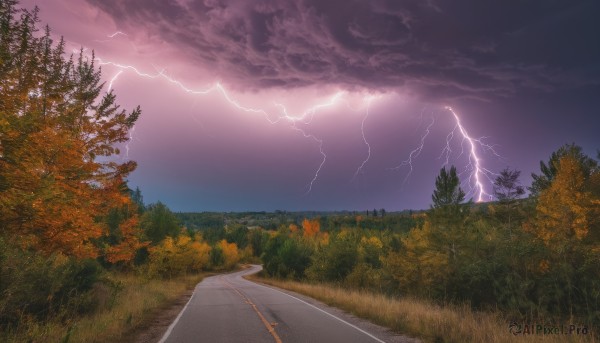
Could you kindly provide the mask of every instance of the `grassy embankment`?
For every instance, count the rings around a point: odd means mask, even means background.
[[[128,339],[126,335],[146,324],[158,310],[167,308],[200,281],[207,274],[190,275],[169,280],[151,279],[142,276],[111,273],[107,278],[112,285],[100,284],[94,291],[96,297],[100,300],[96,310],[92,313],[71,319],[66,323],[55,322],[43,323],[32,322],[24,323],[18,328],[17,332],[0,334],[0,341],[15,342],[117,342]]]
[[[351,290],[325,284],[313,284],[260,277],[255,274],[248,277],[249,279],[299,293],[313,298],[375,323],[391,329],[396,332],[419,338],[426,342],[488,342],[492,343],[511,342],[546,342],[550,343],[571,342],[596,342],[591,333],[587,335],[539,335],[513,336],[509,331],[508,326],[509,320],[500,313],[489,313],[475,312],[467,306],[447,306],[443,307],[415,299],[397,298],[365,291]]]

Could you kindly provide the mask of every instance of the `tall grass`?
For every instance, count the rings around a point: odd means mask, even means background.
[[[109,342],[122,341],[127,333],[142,325],[149,320],[149,315],[152,311],[165,307],[172,303],[201,280],[203,275],[192,275],[169,280],[149,279],[143,276],[131,274],[113,274],[109,276],[111,287],[100,283],[93,291],[99,302],[97,310],[93,313],[82,317],[75,317],[65,322],[52,321],[44,323],[24,320],[14,332],[0,333],[0,341],[13,342]]]
[[[389,328],[396,332],[416,337],[428,342],[489,342],[493,343],[516,342],[546,342],[550,343],[571,342],[598,342],[592,333],[585,335],[512,335],[509,331],[509,322],[501,313],[475,312],[468,306],[440,306],[420,300],[407,298],[395,298],[371,292],[345,289],[336,286],[324,284],[311,284],[292,281],[264,278],[254,275],[247,278],[260,282],[306,295],[375,323]]]

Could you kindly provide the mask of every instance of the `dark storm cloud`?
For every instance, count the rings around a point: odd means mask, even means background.
[[[451,1],[389,1],[307,0],[301,1],[229,0],[169,0],[88,0],[114,18],[119,27],[161,38],[177,47],[185,57],[210,69],[227,82],[251,89],[275,87],[291,88],[317,84],[333,84],[348,88],[368,88],[372,89],[403,88],[427,99],[438,98],[472,97],[486,99],[495,96],[509,96],[524,88],[548,91],[600,83],[600,42],[597,38],[600,27],[596,18],[600,11],[599,1],[487,1],[473,0]]]

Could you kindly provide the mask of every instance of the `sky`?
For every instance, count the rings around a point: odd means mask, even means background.
[[[286,1],[277,0],[21,0],[22,8],[40,7],[40,24],[50,26],[53,37],[64,37],[69,52],[82,50],[101,67],[105,91],[113,90],[125,110],[140,105],[143,113],[117,159],[138,161],[138,168],[129,177],[130,188],[140,187],[146,203],[161,201],[175,211],[362,210],[384,208],[388,211],[429,208],[436,175],[442,167],[456,166],[467,196],[475,201],[489,201],[495,175],[506,167],[520,171],[523,186],[531,185],[531,172],[539,173],[539,163],[563,144],[575,143],[594,158],[600,146],[600,1],[592,0],[570,1],[536,0],[529,1],[431,0],[388,1],[310,0]]]

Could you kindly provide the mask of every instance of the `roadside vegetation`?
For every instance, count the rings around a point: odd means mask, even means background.
[[[91,342],[112,341],[142,323],[150,310],[163,307],[182,295],[208,271],[231,270],[244,255],[235,244],[224,240],[208,243],[199,232],[187,230],[163,203],[144,204],[140,189],[130,190],[125,179],[136,167],[135,161],[126,161],[119,152],[141,113],[139,107],[130,112],[120,109],[113,91],[105,92],[93,54],[87,57],[83,51],[66,58],[64,41],[53,41],[49,28],[38,29],[37,10],[30,11],[18,8],[15,0],[0,1],[0,342]]]
[[[475,311],[468,305],[459,305],[451,304],[441,305],[430,301],[408,297],[396,297],[368,290],[351,289],[334,284],[318,283],[311,283],[271,278],[256,275],[246,276],[249,279],[305,295],[318,300],[330,306],[339,308],[358,317],[363,318],[402,334],[418,338],[426,342],[454,342],[458,343],[471,342],[507,343],[512,342],[546,342],[551,343],[574,342],[595,342],[593,335],[566,335],[562,334],[552,335],[545,335],[537,334],[522,336],[510,334],[508,326],[509,320],[506,314],[500,311]]]
[[[192,289],[202,278],[202,274],[188,275],[166,280],[149,278],[138,275],[119,273],[107,273],[101,283],[97,283],[88,296],[96,300],[95,308],[84,315],[71,314],[67,308],[62,315],[44,320],[26,318],[17,325],[4,332],[0,337],[3,342],[124,342],[132,338],[131,333],[140,327],[146,326],[161,309],[165,309],[184,294]]]

